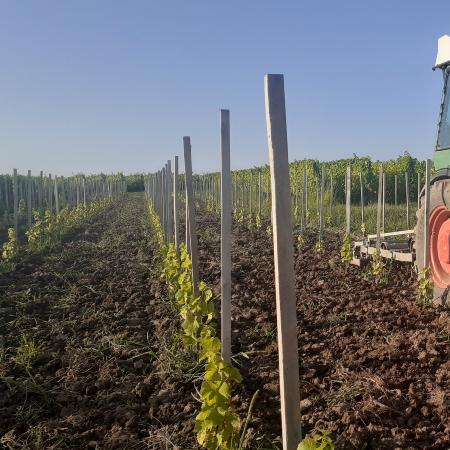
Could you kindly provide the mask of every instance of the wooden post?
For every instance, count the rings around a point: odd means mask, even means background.
[[[351,213],[351,167],[349,166],[347,167],[346,176],[346,234],[350,234],[351,229],[350,231],[351,225],[350,227]]]
[[[32,187],[31,170],[28,170],[27,179],[27,224],[28,228],[30,228],[32,223]]]
[[[363,225],[365,220],[364,215],[364,191],[362,174],[362,170],[361,170],[359,175],[360,181],[360,190],[361,208],[361,224]]]
[[[222,356],[226,362],[230,362],[231,358],[231,184],[230,161],[230,117],[229,110],[221,110],[221,165],[221,202],[222,206],[221,211],[221,330]]]
[[[405,184],[406,202],[406,226],[408,230],[409,228],[409,187],[408,172],[405,172]]]
[[[18,204],[19,200],[18,191],[18,180],[17,169],[13,169],[13,211],[14,229],[17,241],[19,238],[19,236],[18,231],[19,233],[18,224]]]
[[[283,450],[296,450],[301,437],[300,411],[299,374],[297,320],[292,225],[287,134],[284,87],[284,75],[265,75],[265,104],[271,178],[272,196],[272,217],[274,252],[276,299],[279,362],[282,433]]]
[[[179,176],[178,169],[178,156],[174,156],[174,170],[173,189],[173,193],[174,201],[173,205],[174,213],[174,242],[177,253],[179,249],[179,185],[178,180]]]
[[[427,158],[426,162],[425,183],[425,190],[424,225],[424,237],[423,241],[424,247],[423,251],[424,259],[423,263],[425,268],[429,267],[430,241],[429,219],[430,209],[430,186],[431,164],[431,160]]]
[[[190,137],[188,136],[183,137],[186,180],[187,206],[190,240],[190,245],[192,264],[192,278],[193,292],[196,297],[198,294],[199,271],[198,264],[198,258],[197,237],[195,215],[195,208],[193,192],[192,171],[191,148]]]
[[[376,248],[379,249],[381,248],[381,224],[382,202],[383,179],[383,169],[382,164],[380,164],[379,173],[378,194],[377,213],[376,234],[377,234],[376,241]]]

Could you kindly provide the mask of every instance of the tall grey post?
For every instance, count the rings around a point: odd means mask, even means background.
[[[284,75],[265,75],[265,102],[272,194],[272,215],[275,275],[278,344],[282,434],[283,450],[296,450],[301,437],[299,377],[298,344],[293,242],[293,232],[291,206],[286,118],[284,86]]]
[[[186,136],[183,137],[186,183],[187,204],[189,229],[192,266],[192,282],[194,295],[198,295],[199,270],[198,265],[198,256],[197,237],[196,224],[195,211],[194,196],[192,176],[192,171],[191,148],[190,137]]]
[[[167,160],[167,186],[166,190],[167,194],[167,221],[168,239],[168,243],[172,243],[173,225],[173,216],[172,211],[173,203],[171,198],[172,196],[172,177],[171,164],[171,160]]]
[[[30,228],[32,223],[32,185],[31,170],[28,170],[27,179],[27,224],[28,228]]]
[[[230,115],[229,110],[220,110],[221,130],[221,202],[222,206],[221,211],[221,328],[222,356],[226,362],[230,362],[231,358],[231,184],[230,161]]]
[[[173,188],[173,192],[174,200],[173,204],[174,214],[174,242],[177,252],[179,248],[179,185],[178,181],[179,175],[178,170],[179,172],[178,165],[178,156],[174,156],[174,169]]]
[[[346,178],[346,233],[350,235],[351,227],[350,221],[351,219],[351,167],[349,166],[347,167]]]
[[[16,238],[18,241],[19,237],[18,232],[19,232],[18,227],[18,204],[19,200],[18,189],[18,178],[17,169],[13,169],[13,211],[14,229]]]
[[[379,250],[381,247],[381,223],[382,205],[382,201],[383,179],[383,168],[381,163],[380,165],[379,173],[378,192],[377,212],[376,235],[376,248]]]

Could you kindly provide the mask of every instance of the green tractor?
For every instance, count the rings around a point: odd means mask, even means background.
[[[416,267],[421,274],[427,261],[434,287],[434,293],[435,303],[449,304],[448,294],[450,286],[450,113],[449,109],[450,97],[450,35],[439,38],[437,59],[434,69],[442,69],[444,84],[439,117],[437,140],[433,161],[435,172],[430,179],[428,229],[425,223],[425,211],[426,205],[424,189],[421,194],[420,207],[417,213],[417,221],[415,232]],[[427,236],[428,234],[428,245],[426,246]]]

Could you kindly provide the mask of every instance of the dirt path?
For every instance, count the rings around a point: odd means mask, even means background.
[[[191,420],[195,410],[195,406],[186,407],[186,402],[177,400],[178,396],[190,397],[191,386],[174,362],[169,362],[165,348],[170,347],[176,320],[171,318],[171,310],[163,301],[163,288],[154,262],[155,254],[151,247],[143,195],[137,194],[128,196],[72,234],[61,247],[45,255],[25,256],[14,272],[0,276],[0,448],[80,449],[84,448],[119,449],[164,448],[174,432],[181,434],[174,441],[189,442],[193,437]]]

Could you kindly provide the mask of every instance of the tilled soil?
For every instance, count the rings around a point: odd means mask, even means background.
[[[450,449],[450,316],[448,311],[424,306],[417,301],[415,281],[409,265],[392,264],[387,267],[388,283],[380,286],[366,271],[340,262],[339,254],[340,242],[336,234],[325,234],[325,254],[318,256],[314,249],[316,237],[311,231],[302,250],[296,249],[297,304],[302,418],[303,433],[330,432],[338,449]],[[261,445],[269,437],[277,443],[280,433],[277,344],[272,241],[264,226],[259,232],[241,226],[234,228],[232,248],[233,267],[232,348],[244,378],[242,385],[237,387],[236,402],[243,416],[254,391],[260,390],[250,434],[254,435],[253,446]],[[218,294],[220,285],[219,219],[209,215],[200,219],[200,257],[202,277]]]
[[[107,211],[92,219],[66,239],[64,244],[47,254],[23,256],[15,271],[0,275],[0,448],[17,449],[147,449],[172,448],[171,442],[181,442],[180,449],[191,448],[195,437],[192,430],[197,405],[192,396],[192,374],[184,374],[179,367],[190,363],[185,354],[179,357],[175,330],[180,326],[165,298],[156,262],[158,256],[152,247],[143,195],[127,195]]]
[[[9,449],[196,449],[193,422],[198,409],[197,393],[202,369],[180,343],[176,308],[168,302],[148,224],[143,197],[139,194],[126,196],[107,211],[92,219],[66,239],[63,245],[48,254],[24,256],[14,272],[0,275],[0,445]],[[328,431],[339,449],[450,449],[450,316],[448,311],[426,307],[417,302],[414,279],[408,266],[389,266],[387,284],[379,286],[368,273],[339,262],[339,238],[334,234],[325,234],[325,254],[320,256],[314,252],[315,235],[310,233],[302,250],[296,250],[300,376],[303,433]],[[280,433],[277,348],[272,244],[265,225],[260,232],[235,225],[233,241],[233,357],[245,381],[233,387],[235,405],[243,419],[254,391],[260,390],[248,432],[249,449],[279,449]],[[201,276],[218,295],[220,283],[220,225],[217,216],[201,213],[198,218]]]

